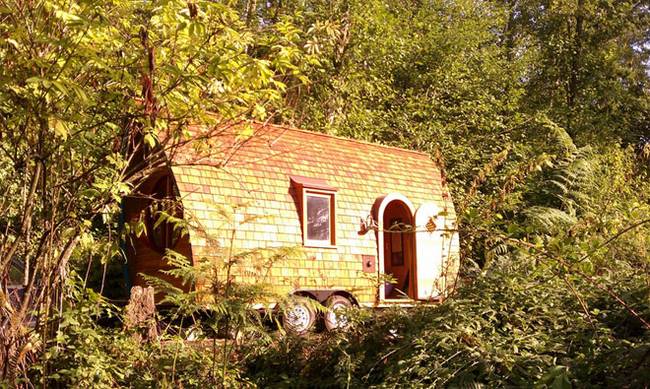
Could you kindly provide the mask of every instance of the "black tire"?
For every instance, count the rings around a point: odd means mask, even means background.
[[[340,295],[332,295],[327,299],[326,304],[327,311],[324,315],[324,320],[325,328],[329,331],[340,329],[343,329],[349,325],[349,323],[347,319],[340,311],[349,309],[353,304],[348,298]]]
[[[317,315],[313,305],[317,303],[307,298],[297,298],[287,304],[283,311],[282,318],[283,328],[288,332],[297,335],[303,335],[313,330]]]

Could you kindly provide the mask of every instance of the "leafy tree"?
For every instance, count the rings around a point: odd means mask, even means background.
[[[23,355],[39,351],[29,337],[38,334],[40,344],[47,343],[59,324],[50,320],[68,298],[65,284],[71,266],[99,253],[103,262],[119,253],[117,216],[122,196],[135,192],[151,172],[168,164],[165,147],[154,148],[157,141],[172,133],[174,139],[183,138],[186,125],[194,120],[209,123],[266,117],[281,104],[286,84],[280,80],[303,79],[300,64],[314,59],[292,43],[300,33],[287,19],[262,33],[252,34],[235,9],[221,3],[169,1],[157,3],[148,2],[54,1],[34,2],[8,1],[0,9],[1,60],[0,87],[0,191],[5,195],[0,205],[2,236],[0,243],[1,300],[4,307],[9,298],[8,285],[12,282],[24,283],[24,290],[0,317],[2,378],[13,379],[25,365]],[[265,48],[263,57],[247,54],[252,46]],[[30,329],[29,322],[36,322],[36,329]],[[107,232],[103,237],[98,228]]]
[[[650,15],[647,5],[642,2],[627,1],[614,3],[599,1],[579,0],[575,1],[507,1],[508,22],[503,33],[512,57],[524,51],[531,57],[531,64],[525,73],[527,94],[525,109],[546,110],[552,119],[567,129],[572,136],[578,136],[582,142],[622,139],[633,143],[648,130],[646,123],[649,114],[648,95],[648,43]]]

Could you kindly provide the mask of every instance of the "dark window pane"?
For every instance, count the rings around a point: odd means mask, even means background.
[[[149,230],[151,242],[156,249],[161,252],[168,248],[174,248],[181,234],[180,228],[175,228],[175,223],[166,220],[158,222],[163,215],[179,218],[183,218],[182,209],[178,200],[179,194],[177,189],[169,176],[165,176],[158,181],[154,187],[153,194],[154,199],[149,209]]]
[[[330,199],[326,197],[312,196],[307,195],[307,240],[313,240],[330,241]]]

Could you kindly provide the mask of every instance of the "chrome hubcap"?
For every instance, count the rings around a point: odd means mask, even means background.
[[[303,305],[293,305],[288,311],[286,315],[287,319],[287,324],[295,330],[299,332],[305,331],[309,328],[311,316],[309,311],[307,307]]]
[[[331,306],[329,311],[327,313],[327,320],[336,328],[345,328],[349,324],[348,319],[344,313],[344,311],[347,307],[347,305],[340,303],[336,303]]]

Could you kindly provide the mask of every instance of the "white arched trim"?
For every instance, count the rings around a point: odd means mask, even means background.
[[[414,221],[415,208],[412,202],[405,196],[399,193],[390,193],[386,195],[379,197],[375,202],[376,216],[376,220],[378,228],[377,236],[378,256],[378,275],[385,274],[385,270],[384,265],[385,261],[384,244],[384,224],[383,226],[384,218],[384,212],[388,205],[393,201],[399,201],[406,205],[409,210],[411,220]],[[379,301],[385,301],[385,288],[381,284],[379,290]]]

